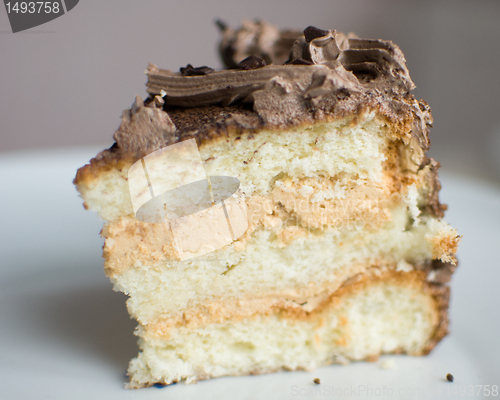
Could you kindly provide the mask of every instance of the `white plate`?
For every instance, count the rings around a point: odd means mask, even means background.
[[[96,149],[0,154],[0,214],[0,400],[31,399],[182,399],[247,399],[334,398],[421,399],[436,398],[493,397],[492,385],[500,386],[500,301],[498,296],[500,280],[499,250],[500,246],[500,190],[443,173],[441,199],[450,205],[446,219],[464,235],[459,252],[460,265],[452,281],[451,332],[428,357],[387,356],[395,361],[396,369],[383,370],[378,362],[325,367],[312,372],[291,372],[257,376],[220,378],[191,385],[179,384],[160,389],[152,388],[130,391],[123,389],[128,360],[137,354],[133,333],[135,323],[129,319],[125,307],[125,296],[114,292],[103,272],[99,233],[102,224],[93,213],[85,211],[71,182],[77,169],[96,153]],[[445,382],[445,375],[450,372],[456,377],[454,383]],[[313,385],[315,376],[321,379],[321,385]]]

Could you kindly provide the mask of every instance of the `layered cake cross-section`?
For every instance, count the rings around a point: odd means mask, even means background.
[[[448,332],[449,281],[455,267],[459,234],[442,219],[447,207],[439,202],[438,163],[426,156],[432,119],[429,106],[411,94],[413,87],[401,50],[390,41],[362,39],[330,30],[309,27],[303,32],[281,31],[263,22],[246,22],[237,31],[222,25],[221,53],[227,69],[219,71],[189,65],[176,73],[148,65],[147,100],[137,97],[130,109],[123,112],[121,124],[114,136],[116,143],[79,169],[74,182],[87,208],[94,211],[105,221],[103,230],[105,270],[117,290],[128,294],[127,309],[137,321],[140,353],[129,365],[130,388],[219,377],[311,368],[338,362],[373,359],[384,353],[427,354]]]

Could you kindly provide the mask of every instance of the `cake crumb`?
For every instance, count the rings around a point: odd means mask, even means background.
[[[391,358],[392,359],[386,359],[381,361],[379,365],[381,369],[395,369],[397,366],[395,360]]]
[[[319,378],[314,378],[313,381],[315,384],[320,384],[321,382]]]
[[[449,372],[446,376],[447,381],[452,382],[454,381],[454,378],[452,374],[450,373]]]

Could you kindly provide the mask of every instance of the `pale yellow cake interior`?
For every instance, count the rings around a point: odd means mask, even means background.
[[[245,234],[233,243],[203,256],[181,261],[176,254],[168,225],[143,223],[135,218],[128,189],[127,171],[134,160],[85,176],[76,184],[87,206],[107,222],[103,228],[105,268],[116,289],[130,295],[127,304],[130,314],[139,321],[141,355],[130,363],[131,387],[147,386],[156,382],[169,383],[183,379],[190,381],[225,375],[237,375],[286,369],[309,368],[334,362],[336,357],[357,360],[388,352],[424,353],[436,332],[440,304],[426,289],[425,275],[412,275],[435,259],[453,262],[458,240],[457,232],[443,220],[424,210],[430,194],[429,167],[422,167],[425,155],[416,140],[398,133],[392,123],[376,112],[365,112],[354,117],[284,129],[234,134],[202,143],[199,149],[207,175],[237,177],[247,206],[249,227]],[[341,297],[342,301],[324,303],[352,278],[367,275],[370,271],[399,274],[406,278],[391,281],[375,280]],[[315,317],[303,319],[290,317],[281,310],[295,310]]]

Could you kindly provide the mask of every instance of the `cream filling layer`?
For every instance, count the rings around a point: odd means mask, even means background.
[[[139,252],[131,258],[129,267],[111,276],[115,288],[129,294],[128,306],[130,313],[142,323],[146,324],[180,317],[188,310],[215,301],[265,297],[270,293],[300,292],[309,294],[309,287],[317,287],[320,294],[323,283],[334,287],[349,277],[343,273],[357,265],[371,266],[404,263],[416,265],[424,264],[434,258],[451,258],[456,250],[457,233],[446,222],[425,216],[421,217],[419,223],[414,222],[407,205],[403,199],[391,211],[391,218],[378,230],[366,230],[355,226],[350,229],[327,228],[318,233],[311,229],[297,236],[285,246],[275,230],[260,228],[255,230],[243,248],[238,247],[237,242],[199,258],[182,261],[144,259]]]
[[[300,237],[310,235],[321,236],[326,228],[334,228],[341,231],[366,229],[372,231],[379,228],[391,218],[391,209],[402,201],[407,203],[415,221],[419,214],[416,182],[421,185],[422,177],[395,176],[386,173],[379,182],[354,179],[342,174],[334,178],[320,177],[297,179],[281,174],[274,183],[272,191],[267,196],[255,195],[246,200],[244,206],[248,227],[244,235],[233,243],[238,250],[244,250],[247,244],[253,240],[254,231],[263,228],[272,232],[276,242],[285,246]],[[145,223],[131,217],[123,217],[118,220],[105,224],[102,234],[105,238],[104,254],[106,272],[110,277],[121,273],[139,259],[143,262],[170,261],[177,261],[181,259],[174,243],[175,239],[169,224],[157,224]],[[188,234],[190,245],[194,248],[201,247],[206,237],[194,230]],[[232,214],[231,207],[241,207],[241,205],[226,202],[229,214]],[[207,220],[212,210],[207,208],[196,217],[201,218],[203,213],[207,214]]]
[[[158,336],[168,336],[172,330],[183,326],[193,330],[215,323],[235,322],[258,315],[285,314],[288,318],[309,320],[312,313],[318,313],[332,301],[332,296],[337,296],[345,291],[342,287],[351,285],[351,281],[377,279],[383,276],[397,275],[399,271],[413,274],[420,269],[406,262],[403,271],[401,262],[397,265],[388,265],[381,263],[371,265],[361,264],[338,270],[334,281],[326,281],[321,284],[311,284],[306,287],[289,288],[275,293],[271,293],[261,296],[250,295],[245,297],[230,298],[226,296],[218,299],[212,299],[204,303],[186,310],[176,317],[151,323],[143,327],[151,334]],[[426,272],[420,271],[420,273],[425,281]]]
[[[266,315],[260,314],[237,321],[227,321],[194,328],[185,326],[177,327],[164,335],[141,325],[137,332],[140,337],[139,344],[142,350],[138,357],[131,361],[128,374],[131,378],[130,387],[148,386],[156,382],[170,383],[185,379],[189,382],[216,376],[271,372],[282,369],[309,369],[335,362],[373,358],[383,353],[402,352],[418,355],[427,353],[446,331],[440,331],[441,324],[446,324],[445,310],[446,306],[426,284],[417,272],[387,274],[350,285],[330,301],[320,312],[311,314],[304,318],[296,318],[284,312],[279,312]]]

